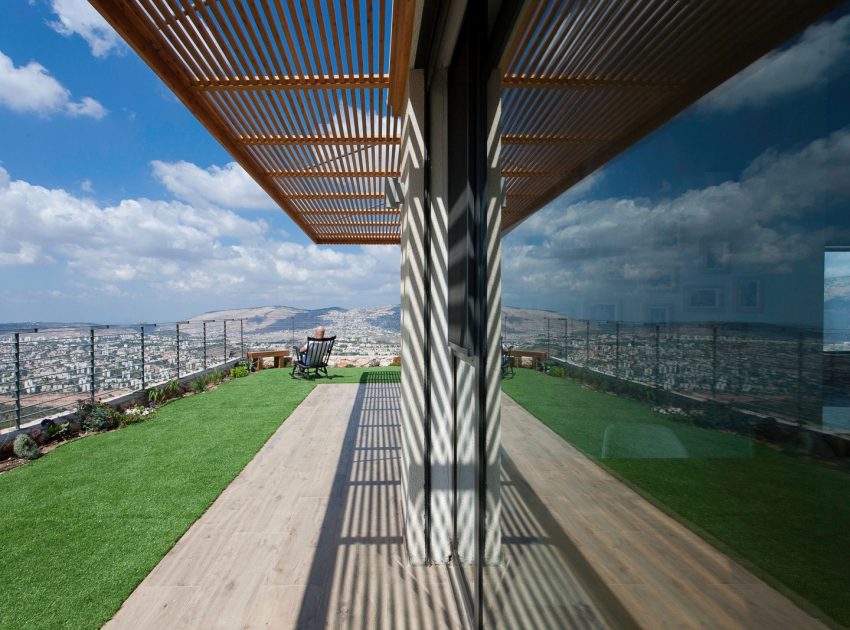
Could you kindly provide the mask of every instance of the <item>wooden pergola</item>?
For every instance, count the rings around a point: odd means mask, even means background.
[[[399,175],[400,121],[415,15],[414,0],[89,0],[228,151],[314,242],[322,244],[382,244],[399,242],[400,211],[383,207],[385,179]],[[508,230],[735,73],[835,7],[840,0],[543,0],[527,4],[503,64],[502,166],[507,193],[502,229]]]

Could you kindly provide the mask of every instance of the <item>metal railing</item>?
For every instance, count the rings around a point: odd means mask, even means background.
[[[398,321],[367,322],[356,314],[331,313],[327,314],[296,314],[289,317],[275,320],[272,324],[268,325],[256,320],[245,320],[246,351],[274,348],[289,348],[294,345],[302,345],[308,336],[313,335],[317,326],[321,325],[325,327],[330,335],[336,335],[337,339],[334,349],[334,356],[390,357],[400,355],[400,325]]]
[[[0,428],[22,426],[74,408],[81,399],[93,400],[133,393],[218,366],[245,355],[244,320],[219,320],[185,321],[173,323],[12,330],[0,332]]]
[[[9,330],[0,330],[0,429],[34,422],[74,408],[81,399],[103,399],[145,390],[176,378],[182,378],[245,356],[246,352],[257,349],[282,349],[301,344],[321,324],[338,337],[334,352],[338,356],[390,357],[399,355],[399,335],[393,332],[393,322],[371,322],[355,314],[331,311],[323,314],[298,314],[266,324],[260,318],[201,320],[161,323]]]
[[[507,323],[503,334],[515,347],[546,351],[549,357],[565,365],[663,390],[691,395],[806,423],[820,423],[823,401],[835,392],[829,384],[850,382],[850,362],[839,353],[824,350],[824,333],[823,329],[733,322],[679,323],[656,324],[552,317],[543,319],[539,325],[513,330]]]

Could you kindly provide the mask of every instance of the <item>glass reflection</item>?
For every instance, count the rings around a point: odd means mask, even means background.
[[[504,298],[504,336],[518,348],[545,350],[550,358],[543,372],[521,369],[502,384],[507,400],[503,420],[505,527],[510,528],[511,516],[529,510],[551,527],[535,530],[569,566],[576,583],[587,589],[589,617],[598,621],[599,600],[637,616],[654,596],[689,603],[692,615],[720,623],[810,623],[810,615],[849,626],[850,490],[850,74],[850,20],[846,7],[744,71],[517,228],[504,241]],[[756,581],[772,612],[765,612],[754,599],[722,611],[705,603],[711,597],[664,590],[670,582],[715,584],[736,579]],[[503,547],[515,579],[533,592],[532,573],[554,565],[518,548],[517,534],[503,532]],[[490,623],[502,624],[513,601],[506,581],[491,573],[485,594]],[[563,618],[567,597],[551,592],[538,598],[542,623]],[[562,438],[559,444],[533,438],[541,424]],[[648,542],[652,531],[667,531],[668,541]]]

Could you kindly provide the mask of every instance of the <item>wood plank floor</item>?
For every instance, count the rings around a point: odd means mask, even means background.
[[[458,628],[460,624],[446,567],[406,567],[403,546],[399,497],[399,384],[372,383],[363,385],[320,385],[310,394],[243,471],[134,592],[107,626],[111,629],[138,628]],[[633,492],[557,436],[509,398],[503,396],[502,563],[485,571],[485,621],[492,628],[819,628],[823,627],[770,587]]]
[[[318,385],[251,462],[124,603],[107,628],[201,628],[205,629],[300,628],[454,628],[460,626],[446,567],[407,567],[404,558],[399,497],[399,384],[373,383],[362,385]]]
[[[822,624],[799,609],[792,602],[617,480],[550,430],[507,396],[503,396],[502,416],[503,568],[489,573],[491,601],[488,611],[492,627],[511,627],[524,609],[533,611],[536,628],[561,628],[569,617],[571,627],[595,627],[600,620],[576,604],[576,597],[545,585],[563,583],[565,565],[595,597],[609,625],[655,628],[749,628],[791,629],[824,628]],[[511,531],[525,532],[519,540],[511,540]],[[554,549],[560,550],[562,558],[555,558]]]

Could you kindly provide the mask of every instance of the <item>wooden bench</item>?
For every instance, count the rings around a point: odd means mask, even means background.
[[[532,369],[538,369],[540,361],[548,356],[545,351],[521,350],[511,350],[508,355],[513,358],[532,357]],[[514,362],[514,366],[521,367],[521,362]]]
[[[274,361],[274,367],[279,368],[288,366],[290,358],[290,350],[271,350],[267,351],[251,351],[247,352],[247,359],[258,371],[263,369],[263,359],[271,357]]]

